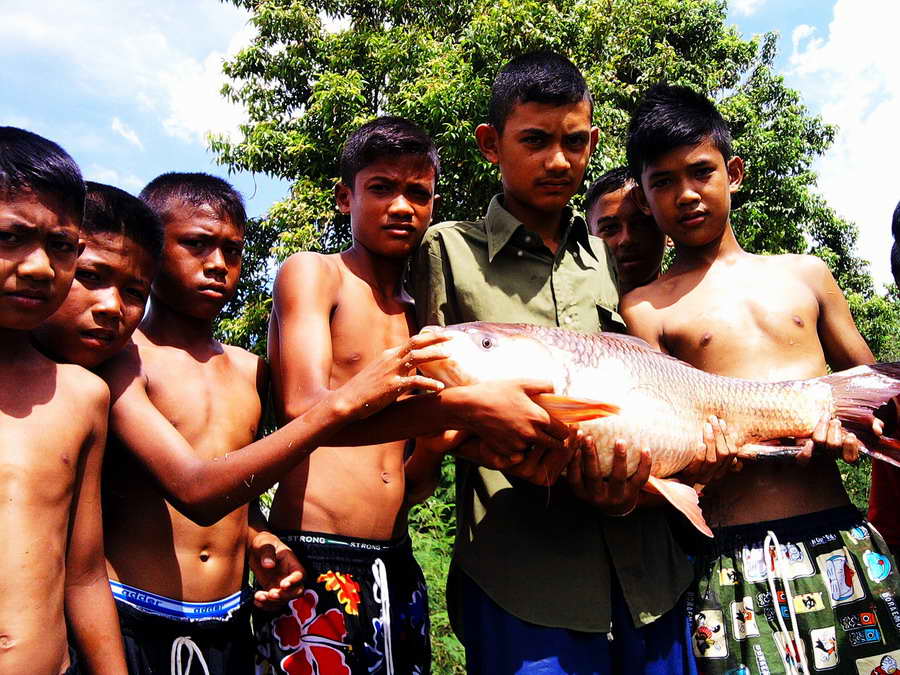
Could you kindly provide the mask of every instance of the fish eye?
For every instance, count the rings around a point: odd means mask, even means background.
[[[488,350],[492,348],[494,344],[491,338],[487,337],[483,337],[481,341],[481,345],[483,349]]]

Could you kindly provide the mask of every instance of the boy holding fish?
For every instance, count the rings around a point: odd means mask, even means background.
[[[613,474],[607,481],[598,478],[587,452],[583,472],[570,470],[569,484],[540,489],[519,480],[515,467],[502,473],[461,460],[457,464],[458,535],[448,586],[448,602],[454,626],[465,643],[469,673],[692,672],[684,610],[679,600],[691,581],[690,564],[671,534],[663,509],[643,508],[624,519],[636,507],[639,491],[649,476],[649,453],[643,450],[639,467],[630,477],[625,475],[626,447],[616,444]],[[586,224],[567,204],[580,186],[599,131],[592,124],[592,99],[580,71],[564,57],[553,52],[536,52],[516,58],[503,68],[493,83],[488,122],[476,128],[476,141],[485,159],[499,166],[503,191],[492,200],[482,221],[441,223],[428,229],[416,257],[416,310],[420,325],[482,321],[521,322],[593,332],[625,328],[617,312],[618,297],[613,263],[602,241],[589,235]],[[571,457],[571,450],[547,461],[557,475]],[[532,447],[527,461],[535,462],[555,453]]]
[[[631,332],[661,350],[709,372],[754,380],[775,381],[812,378],[875,360],[856,328],[847,304],[824,262],[810,255],[754,256],[740,249],[730,223],[731,196],[739,188],[745,171],[741,159],[732,155],[728,128],[713,104],[703,96],[683,87],[657,86],[648,93],[631,119],[627,150],[629,166],[640,187],[637,197],[643,209],[674,242],[676,257],[670,269],[658,280],[623,297],[622,312]],[[703,673],[724,673],[751,666],[758,672],[810,673],[810,668],[850,673],[869,672],[886,656],[900,656],[900,582],[885,543],[849,503],[834,458],[816,453],[806,465],[746,463],[743,472],[728,475],[707,487],[702,506],[716,536],[702,556],[693,597],[693,649]],[[843,436],[839,421],[822,419],[812,436],[816,441],[844,449],[844,456],[853,459],[857,446],[852,434]]]
[[[336,675],[355,673],[427,673],[431,664],[425,580],[412,554],[406,519],[409,508],[432,492],[443,456],[451,447],[440,438],[424,440],[410,456],[406,438],[456,428],[472,431],[501,447],[507,444],[520,449],[531,443],[561,446],[569,431],[533,402],[528,395],[552,390],[552,386],[521,379],[501,386],[460,388],[430,396],[414,396],[365,421],[365,447],[321,447],[307,460],[282,476],[272,505],[270,523],[305,565],[307,590],[278,616],[261,617],[255,628],[263,657],[279,673],[315,661],[320,672]],[[283,425],[308,411],[357,374],[371,368],[382,351],[408,342],[417,329],[411,300],[401,284],[408,260],[430,223],[439,169],[437,152],[429,136],[410,121],[384,116],[364,125],[348,136],[340,160],[340,181],[334,192],[339,210],[349,218],[354,244],[341,254],[298,253],[287,260],[276,277],[268,345],[277,418]],[[311,633],[328,628],[328,642],[306,642],[298,636],[308,628]],[[411,340],[441,341],[432,332]],[[417,364],[410,359],[406,369],[412,374]]]

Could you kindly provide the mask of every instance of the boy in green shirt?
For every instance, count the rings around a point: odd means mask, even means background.
[[[462,461],[457,464],[458,533],[447,593],[455,627],[463,632],[469,673],[676,672],[691,672],[685,615],[679,599],[691,580],[691,567],[670,533],[664,512],[646,507],[623,519],[636,507],[638,491],[649,475],[648,452],[644,452],[641,466],[632,478],[539,488],[520,480],[519,464],[502,473]],[[588,234],[586,223],[567,206],[580,185],[599,132],[591,123],[592,101],[583,77],[566,58],[551,52],[537,52],[514,59],[499,73],[492,87],[489,123],[478,126],[475,136],[483,156],[500,167],[504,193],[493,198],[484,219],[474,222],[445,222],[429,228],[417,255],[415,281],[418,324],[450,324],[478,320],[540,324],[586,331],[623,330],[613,263],[603,243]],[[533,447],[523,466],[541,458],[545,451]]]

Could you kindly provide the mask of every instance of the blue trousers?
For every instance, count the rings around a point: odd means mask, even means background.
[[[641,628],[634,627],[618,582],[613,579],[612,598],[612,640],[604,633],[587,633],[558,628],[550,628],[528,623],[507,613],[495,603],[465,573],[457,572],[463,595],[463,614],[467,670],[468,675],[619,675],[623,674],[668,675],[696,675],[697,671],[691,647],[689,623],[683,601],[653,623]]]

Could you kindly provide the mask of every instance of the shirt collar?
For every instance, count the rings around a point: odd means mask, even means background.
[[[517,231],[525,226],[511,214],[505,208],[501,203],[501,194],[493,197],[489,205],[485,219],[485,226],[488,248],[488,261],[492,262],[501,249],[508,244],[510,240]],[[597,260],[597,255],[592,247],[585,220],[568,207],[563,212],[564,227],[566,231],[565,240],[570,234],[579,243]]]

